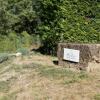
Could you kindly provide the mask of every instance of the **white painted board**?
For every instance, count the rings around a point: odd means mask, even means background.
[[[72,49],[64,48],[64,54],[63,59],[69,61],[75,62],[79,62],[80,56],[80,52],[81,51]]]

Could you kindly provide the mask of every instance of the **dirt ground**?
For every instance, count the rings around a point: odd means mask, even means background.
[[[55,61],[58,59],[55,57],[47,56],[39,54],[33,54],[30,56],[20,57],[14,58],[8,61],[1,64],[0,65],[0,100],[100,100],[100,71],[92,72],[81,72],[66,68],[63,68],[54,64],[53,61]]]

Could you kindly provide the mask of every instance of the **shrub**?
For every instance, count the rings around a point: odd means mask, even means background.
[[[100,24],[99,20],[96,19],[100,19],[99,8],[98,1],[92,0],[90,3],[90,0],[57,0],[37,0],[37,5],[36,7],[37,11],[37,15],[38,15],[41,21],[42,22],[38,25],[38,29],[37,27],[39,33],[42,38],[43,48],[43,52],[50,54],[55,53],[57,46],[58,42],[70,42],[75,43],[73,42],[84,43],[99,43],[100,41],[100,27],[99,29]]]
[[[17,49],[22,48],[29,48],[32,43],[32,37],[26,32],[24,32],[20,34],[18,34],[14,32],[11,33],[7,34],[9,35],[2,35],[0,38],[0,46],[1,44],[0,48],[0,52],[15,52]]]
[[[22,47],[30,47],[30,46],[32,43],[32,36],[30,35],[25,31],[21,33],[21,37]]]

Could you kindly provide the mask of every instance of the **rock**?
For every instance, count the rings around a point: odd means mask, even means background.
[[[79,69],[85,69],[86,70],[88,66],[91,67],[89,66],[90,64],[92,68],[93,66],[89,63],[93,63],[93,62],[99,65],[97,66],[100,66],[100,44],[82,44],[68,43],[59,43],[58,46],[58,52],[57,52],[59,63],[60,66],[71,67],[73,67]],[[63,59],[64,53],[64,48],[72,49],[77,50],[81,51],[80,52],[80,58],[79,62],[75,63],[77,62],[71,62]]]

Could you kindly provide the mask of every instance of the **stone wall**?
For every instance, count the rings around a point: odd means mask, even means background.
[[[94,62],[97,66],[98,65],[99,68],[100,64],[100,44],[81,44],[67,43],[59,43],[58,46],[58,52],[57,53],[60,67],[61,66],[68,67],[72,67],[80,69],[86,69],[91,66],[92,67],[94,67]],[[63,59],[64,53],[64,48],[72,49],[77,50],[81,51],[80,52],[80,61],[78,63],[74,62],[71,62]]]

